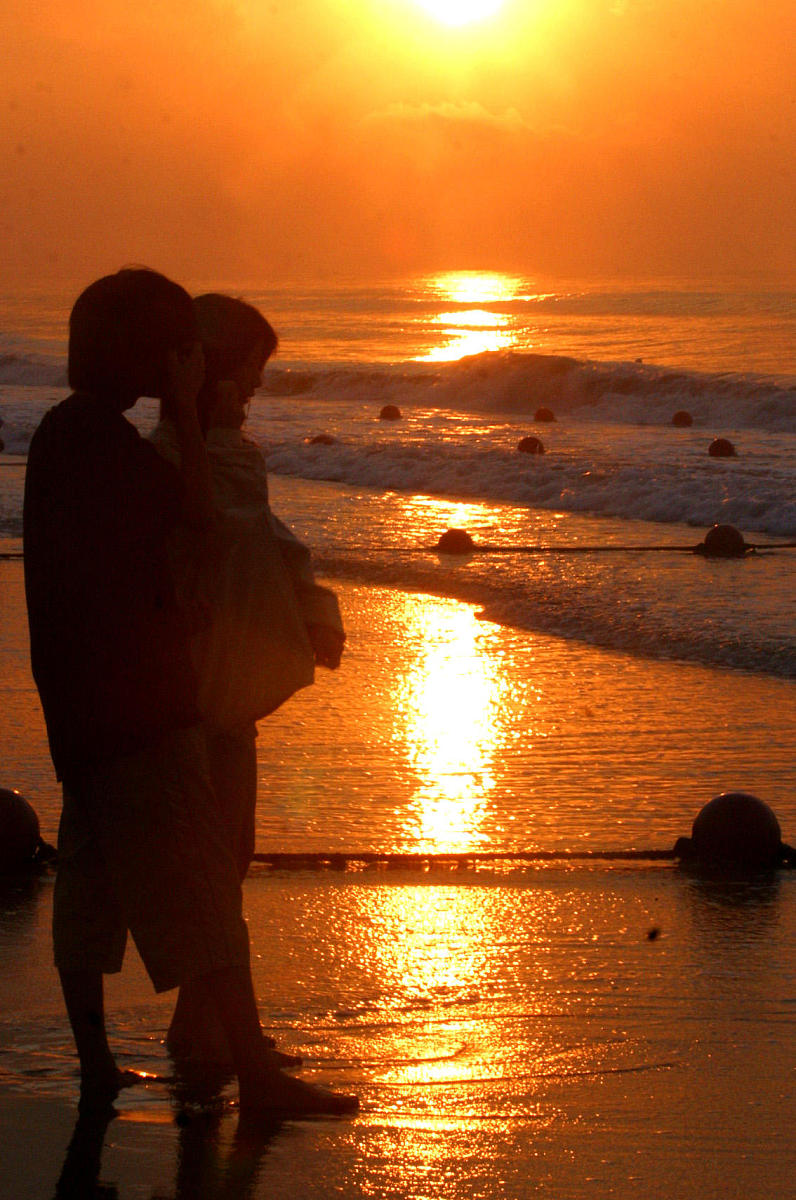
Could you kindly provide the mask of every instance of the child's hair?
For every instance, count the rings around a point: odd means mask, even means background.
[[[262,352],[261,369],[276,350],[278,343],[278,337],[271,325],[254,306],[240,299],[216,293],[208,293],[196,297],[193,302],[205,359],[205,380],[197,401],[200,423],[203,429],[207,429],[210,411],[215,402],[217,385],[220,381],[231,378],[252,351],[259,346]]]
[[[85,289],[74,304],[70,318],[68,377],[71,389],[96,394],[127,394],[161,396],[166,382],[165,369],[167,352],[189,347],[198,340],[197,322],[190,296],[181,286],[149,268],[124,268],[115,274],[103,277]]]

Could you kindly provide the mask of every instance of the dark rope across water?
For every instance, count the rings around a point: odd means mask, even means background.
[[[442,852],[385,852],[373,851],[351,852],[255,852],[252,861],[279,869],[290,870],[327,867],[334,869],[343,869],[352,864],[384,866],[389,868],[448,867],[462,868],[483,863],[504,862],[538,863],[551,862],[615,861],[672,861],[680,856],[673,848],[669,850],[656,849],[573,851],[488,851]]]

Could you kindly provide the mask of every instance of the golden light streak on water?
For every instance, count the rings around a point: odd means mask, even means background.
[[[395,497],[400,509],[401,520],[412,532],[413,544],[435,544],[442,532],[451,527],[464,529],[483,540],[490,538],[497,540],[496,527],[501,524],[507,537],[520,537],[520,531],[513,529],[498,506],[480,502],[461,501],[418,494],[413,496]]]
[[[429,597],[422,607],[407,607],[418,628],[406,632],[417,639],[417,654],[407,672],[397,680],[393,703],[401,737],[405,738],[410,769],[419,780],[409,808],[414,817],[406,835],[420,851],[442,851],[480,844],[484,840],[480,830],[486,804],[495,785],[493,761],[499,737],[498,725],[502,682],[482,644],[490,635],[468,607],[450,605]]]
[[[428,279],[427,285],[431,291],[454,302],[467,304],[490,303],[515,299],[521,295],[523,282],[521,277],[503,273],[476,271],[455,271],[436,274]]]
[[[516,341],[516,331],[513,318],[507,313],[497,313],[484,308],[468,308],[464,311],[440,311],[432,322],[445,330],[444,339],[422,356],[422,361],[453,361],[467,356],[508,348]],[[523,281],[520,277],[501,273],[457,271],[438,274],[427,278],[426,286],[431,295],[450,302],[463,305],[494,304],[524,298]]]
[[[458,329],[454,332],[447,333],[443,342],[426,353],[419,361],[438,362],[453,361],[473,355],[509,348],[514,340],[514,333],[509,327],[509,318],[490,314],[490,325],[500,325],[506,328],[476,328]],[[468,324],[471,317],[468,313]]]

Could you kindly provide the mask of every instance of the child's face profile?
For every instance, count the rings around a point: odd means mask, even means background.
[[[250,350],[238,368],[233,374],[232,379],[237,388],[242,405],[251,398],[257,388],[261,387],[265,355],[263,344],[258,342]]]
[[[219,382],[212,418],[212,424],[217,427],[240,428],[245,420],[247,403],[262,382],[265,353],[262,343],[256,343],[228,379]]]

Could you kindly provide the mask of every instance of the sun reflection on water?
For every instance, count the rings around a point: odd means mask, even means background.
[[[431,290],[443,297],[455,302],[466,304],[491,303],[519,298],[523,291],[523,280],[518,276],[503,273],[480,271],[455,271],[436,274],[429,279],[428,284]]]
[[[497,318],[489,324],[498,324],[507,328],[457,328],[446,333],[444,342],[428,351],[419,361],[438,362],[454,361],[469,356],[508,348],[514,340],[513,332],[508,327],[509,317],[499,317],[493,314]],[[449,314],[440,314],[435,323],[448,323]]]
[[[405,739],[409,766],[419,780],[409,807],[413,817],[407,832],[409,842],[419,851],[442,851],[471,847],[485,841],[480,829],[486,804],[495,784],[493,762],[498,740],[497,724],[501,695],[501,682],[490,656],[482,652],[482,640],[490,636],[471,608],[428,597],[419,611],[415,603],[410,610],[417,626],[406,633],[417,641],[417,654],[411,666],[396,682],[393,704],[400,736]]]
[[[494,312],[482,307],[468,307],[510,301],[522,297],[522,280],[516,276],[491,272],[467,272],[459,271],[438,274],[429,278],[427,285],[431,294],[451,303],[467,306],[463,311],[442,311],[436,314],[432,323],[440,328],[443,340],[422,356],[422,361],[451,361],[467,356],[508,348],[515,341],[515,329],[510,314]]]

